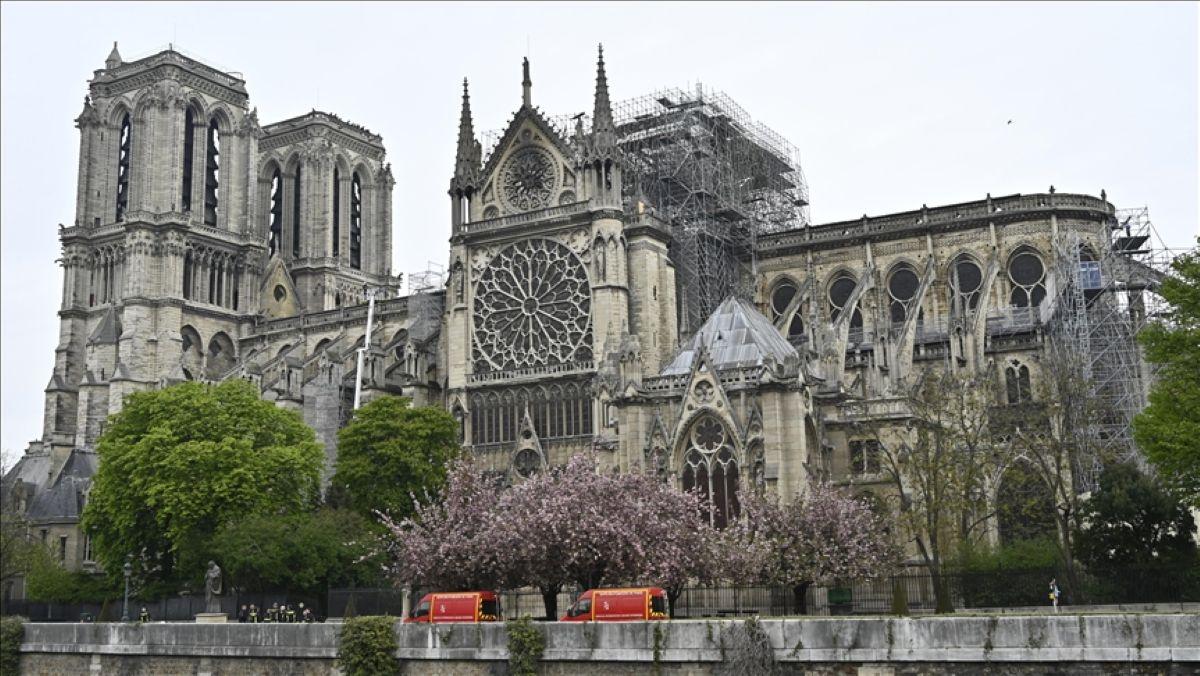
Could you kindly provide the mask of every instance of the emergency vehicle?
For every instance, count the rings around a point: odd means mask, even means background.
[[[501,619],[499,601],[495,591],[475,591],[470,592],[430,593],[423,596],[404,621],[406,623],[471,623],[497,621]]]
[[[565,622],[606,621],[663,620],[668,618],[666,598],[663,589],[655,587],[636,588],[592,589],[583,593],[560,620]]]

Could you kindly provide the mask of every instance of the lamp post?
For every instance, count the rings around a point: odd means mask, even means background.
[[[124,591],[124,597],[122,618],[122,622],[127,622],[130,620],[128,612],[129,587],[129,583],[132,572],[132,565],[127,556],[127,560],[123,567],[124,579],[125,584]]]

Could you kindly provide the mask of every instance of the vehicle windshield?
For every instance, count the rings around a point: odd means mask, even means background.
[[[575,617],[590,613],[591,599],[581,599],[573,606],[569,612],[570,616]]]
[[[498,600],[494,599],[484,599],[481,603],[481,607],[480,612],[485,615],[489,615],[498,617],[500,613]]]
[[[422,601],[417,607],[413,609],[411,616],[415,617],[428,616],[430,609],[430,601]]]
[[[666,608],[665,599],[660,596],[651,596],[651,611],[657,613],[666,613]]]

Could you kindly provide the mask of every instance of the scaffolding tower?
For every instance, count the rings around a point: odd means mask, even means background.
[[[1078,368],[1091,400],[1090,410],[1078,421],[1074,433],[1081,438],[1081,453],[1073,470],[1078,490],[1094,491],[1102,466],[1108,462],[1131,462],[1145,466],[1132,436],[1132,418],[1145,407],[1154,367],[1146,362],[1136,336],[1141,329],[1164,311],[1157,290],[1170,263],[1170,254],[1158,238],[1145,207],[1135,209],[1119,210],[1095,232],[1073,230],[1056,242],[1055,261],[1057,286],[1048,332],[1052,350],[1067,363]]]
[[[744,271],[740,262],[748,260],[752,268],[758,234],[801,228],[808,223],[809,194],[796,146],[753,117],[727,95],[697,85],[692,92],[674,88],[618,102],[613,107],[620,146],[624,154],[624,188],[626,205],[643,202],[672,224],[671,258],[676,268],[681,339],[693,333],[728,295],[751,295],[755,276]]]
[[[623,176],[625,211],[633,213],[638,202],[672,224],[671,259],[676,268],[680,338],[687,339],[729,294],[751,295],[754,275],[744,273],[742,260],[754,266],[754,245],[759,234],[801,228],[809,223],[809,195],[797,148],[772,129],[755,119],[728,96],[697,85],[692,91],[670,88],[612,104],[619,145],[624,155]],[[591,127],[590,114],[550,116],[544,119],[566,140],[577,119],[586,129]],[[484,147],[494,153],[502,132],[484,132]]]
[[[408,310],[410,320],[408,334],[411,340],[419,344],[423,344],[438,333],[443,305],[443,296],[437,292],[444,290],[446,277],[445,266],[428,261],[426,269],[408,274],[409,287]]]

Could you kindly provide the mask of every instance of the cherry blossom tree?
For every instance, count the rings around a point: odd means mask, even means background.
[[[712,550],[715,534],[702,517],[699,498],[642,474],[603,473],[594,454],[580,454],[570,459],[566,466],[541,473],[502,491],[466,462],[459,462],[450,473],[442,499],[419,504],[413,517],[397,522],[381,517],[390,532],[391,574],[398,580],[438,589],[493,588],[497,586],[533,586],[541,590],[548,618],[557,617],[557,596],[566,585],[575,584],[584,589],[623,583],[663,585],[673,600],[688,581],[710,578],[716,570]]]
[[[497,539],[494,524],[496,519],[497,489],[495,483],[475,468],[468,459],[455,461],[440,497],[417,500],[414,516],[397,521],[377,511],[380,520],[391,534],[386,540],[386,549],[391,561],[389,573],[397,582],[438,590],[461,590],[494,589],[506,580],[508,568],[505,542]]]
[[[752,492],[744,497],[740,517],[721,535],[722,577],[736,584],[764,584],[792,587],[797,607],[804,611],[806,590],[812,583],[839,583],[877,577],[889,573],[898,558],[898,550],[866,503],[826,484],[816,483],[786,504],[775,497]]]

